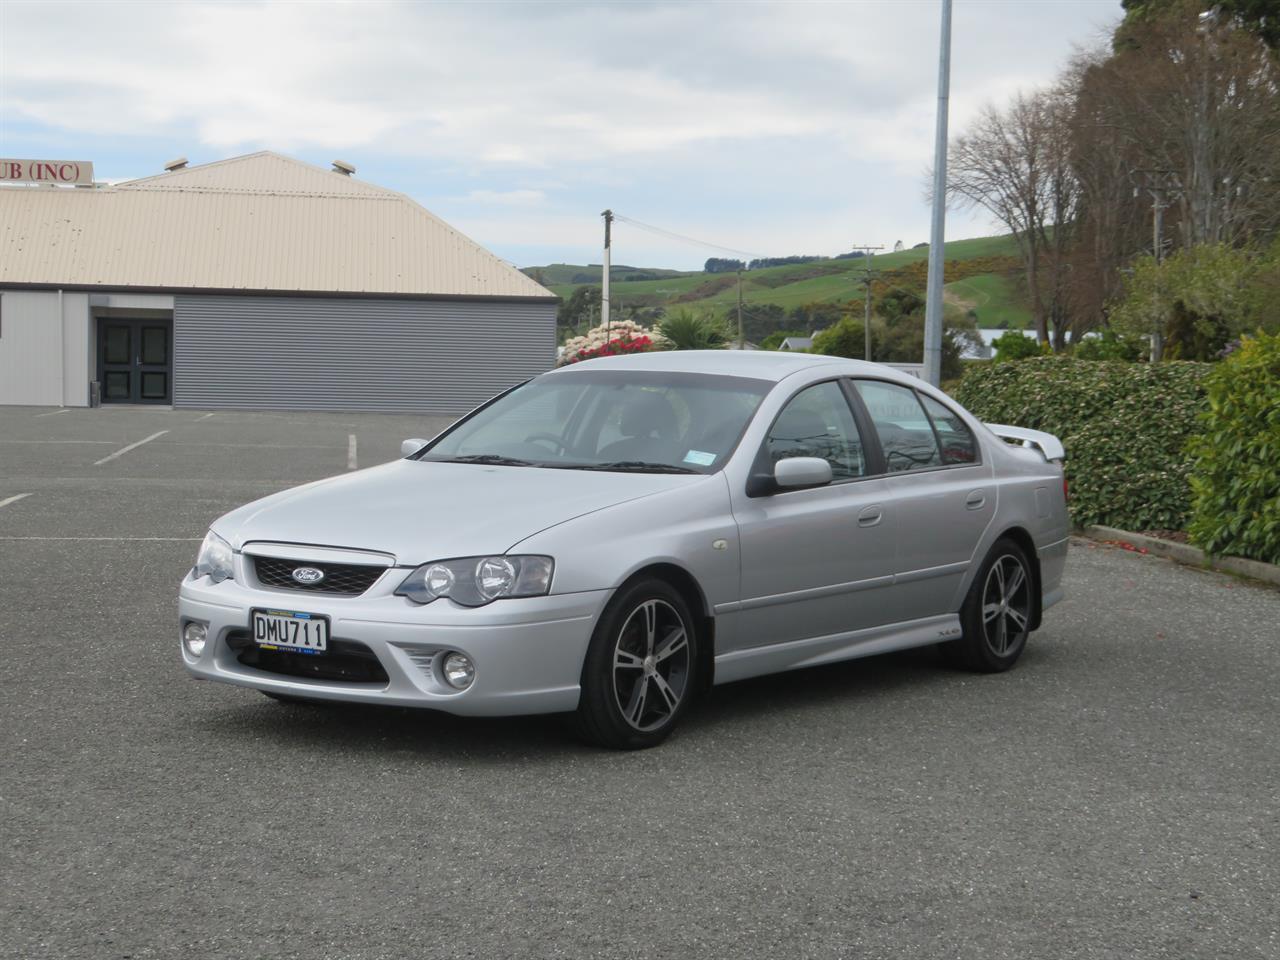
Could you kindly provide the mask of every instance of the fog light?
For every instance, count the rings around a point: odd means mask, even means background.
[[[183,643],[188,653],[194,657],[199,657],[205,648],[207,637],[207,629],[204,624],[196,622],[188,622],[183,631]]]
[[[461,653],[453,652],[446,655],[442,664],[442,672],[447,683],[454,688],[461,690],[467,689],[473,682],[475,673],[473,664],[469,657]]]

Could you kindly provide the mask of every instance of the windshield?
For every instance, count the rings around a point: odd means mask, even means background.
[[[586,370],[545,375],[518,387],[459,424],[419,455],[418,459],[553,468],[707,474],[721,468],[772,382],[755,379],[684,373]]]

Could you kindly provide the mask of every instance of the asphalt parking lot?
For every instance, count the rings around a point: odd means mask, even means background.
[[[0,958],[790,957],[1280,958],[1280,592],[1083,541],[1072,544],[1066,601],[1051,611],[1014,672],[981,678],[947,670],[928,649],[718,687],[662,749],[629,755],[591,750],[569,739],[556,718],[475,721],[417,711],[278,705],[251,691],[189,680],[176,652],[176,590],[210,521],[233,506],[289,485],[396,457],[402,437],[431,435],[446,419],[119,409],[0,408],[0,744]]]

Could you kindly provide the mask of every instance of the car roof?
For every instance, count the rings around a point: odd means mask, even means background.
[[[872,376],[907,383],[920,383],[914,377],[882,364],[829,356],[783,352],[723,349],[698,351],[657,351],[587,360],[555,370],[556,375],[570,374],[575,371],[629,370],[659,372],[701,373],[711,375],[745,377],[773,381],[779,381],[796,373],[820,367],[830,367],[832,374],[840,373],[851,376]]]

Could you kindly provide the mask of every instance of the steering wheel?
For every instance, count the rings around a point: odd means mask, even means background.
[[[524,438],[524,442],[549,442],[554,445],[554,452],[558,455],[563,454],[567,449],[565,443],[558,437],[552,434],[545,432],[539,432],[528,435]]]

